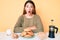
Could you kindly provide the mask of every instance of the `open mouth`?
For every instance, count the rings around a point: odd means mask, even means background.
[[[30,13],[30,11],[27,12]]]

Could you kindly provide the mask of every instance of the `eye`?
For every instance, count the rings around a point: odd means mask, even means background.
[[[30,7],[33,8],[33,6]]]
[[[28,8],[28,4],[26,7]]]
[[[26,7],[27,8],[30,6],[27,4]]]

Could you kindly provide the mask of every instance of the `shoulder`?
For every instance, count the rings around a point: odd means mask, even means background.
[[[35,18],[40,18],[40,16],[39,15],[35,15],[34,14]]]
[[[20,15],[18,19],[19,20],[23,20],[24,19],[24,15]]]
[[[22,18],[20,17],[24,17],[24,15],[20,15],[19,17]]]
[[[19,18],[24,18],[24,15],[20,15]]]

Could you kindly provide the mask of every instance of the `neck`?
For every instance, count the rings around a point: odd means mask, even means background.
[[[27,13],[26,15],[30,16],[34,15],[32,13]]]
[[[31,14],[26,14],[25,16],[28,18],[31,18],[35,15]]]

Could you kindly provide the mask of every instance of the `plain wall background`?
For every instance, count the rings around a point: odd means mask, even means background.
[[[23,11],[23,7],[25,2],[27,1],[25,0],[0,0],[0,32],[4,32],[9,28],[11,28],[12,32],[13,31],[15,23],[17,22],[19,16],[22,15]],[[36,10],[38,15],[40,16],[44,27],[44,31],[47,32],[48,32],[49,26],[51,23],[51,21],[49,20],[54,19],[54,25],[59,28],[59,33],[60,31],[60,0],[33,0],[36,6]]]

